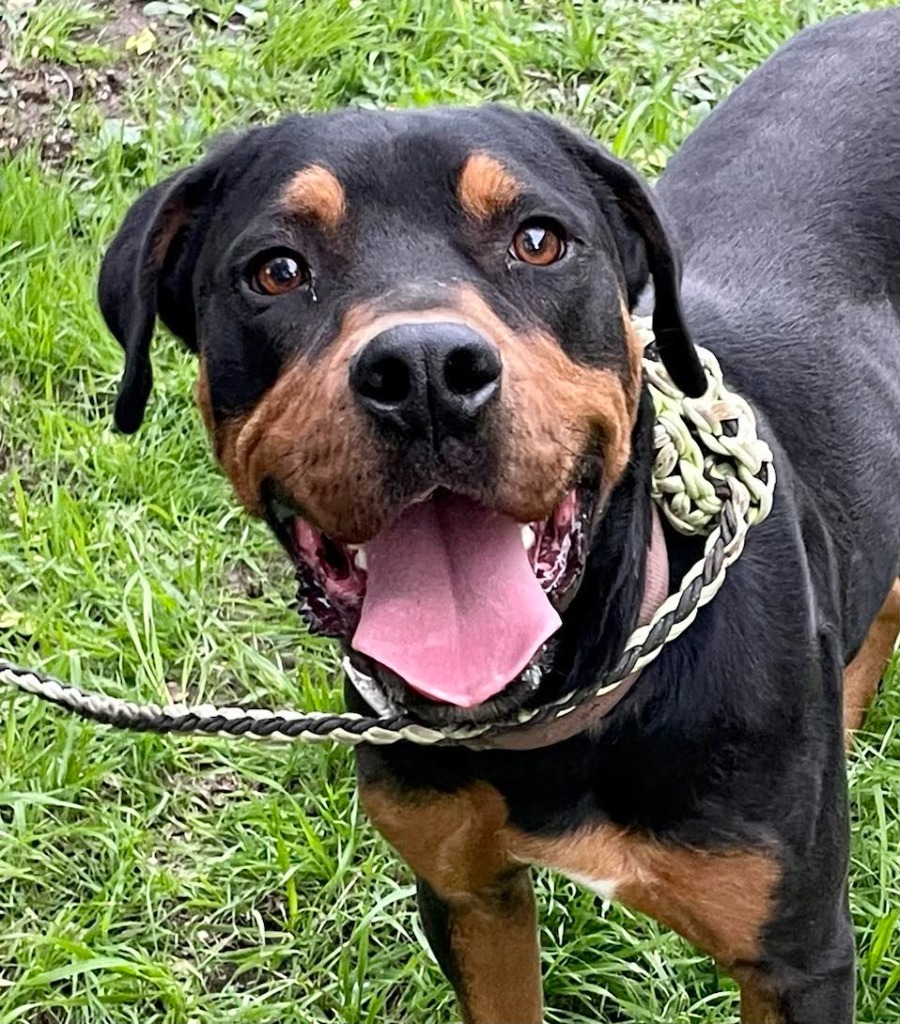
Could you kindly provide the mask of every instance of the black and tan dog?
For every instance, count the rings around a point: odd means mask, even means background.
[[[198,400],[217,455],[245,507],[268,520],[297,565],[303,607],[312,625],[340,639],[383,698],[428,720],[463,721],[540,703],[593,679],[616,659],[640,612],[654,518],[648,489],[652,418],[629,314],[650,282],[659,350],[676,383],[693,395],[704,386],[692,339],[718,353],[729,383],[752,402],[775,455],[779,482],[772,516],[754,529],[723,590],[614,708],[571,735],[531,735],[526,750],[363,748],[357,760],[364,804],[372,820],[415,870],[425,930],[470,1023],[534,1024],[543,1018],[530,864],[549,865],[678,929],[739,979],[745,1023],[845,1024],[854,1018],[854,950],[847,903],[848,815],[844,729],[858,724],[890,654],[900,621],[900,126],[900,11],[846,19],[801,34],[725,101],[684,145],[652,196],[631,171],[589,141],[541,116],[495,108],[295,117],[241,135],[141,197],[103,263],[99,301],[128,358],[115,418],[126,432],[139,426],[152,385],[148,348],[157,316],[199,356]],[[665,537],[673,581],[698,557],[698,543],[670,533]],[[351,687],[350,706],[368,710]]]

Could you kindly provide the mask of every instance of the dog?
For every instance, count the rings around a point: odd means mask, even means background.
[[[695,397],[706,387],[695,343],[716,352],[728,384],[752,404],[779,478],[771,515],[754,528],[720,592],[615,705],[565,733],[533,731],[516,749],[363,745],[356,760],[362,802],[373,823],[415,871],[423,928],[469,1024],[536,1024],[544,1018],[530,864],[551,867],[674,928],[737,978],[744,1024],[848,1024],[855,1014],[854,948],[847,894],[849,828],[844,739],[861,721],[900,631],[900,134],[900,11],[882,10],[803,30],[734,91],[690,136],[653,190],[601,146],[545,116],[496,107],[292,116],[222,141],[204,159],[146,192],[132,207],[102,262],[98,302],[126,357],[114,418],[123,432],[138,429],[151,393],[150,343],[157,317],[200,358],[196,398],[217,458],[247,511],[268,521],[297,568],[300,604],[311,627],[339,639],[376,696],[346,685],[349,708],[369,715],[379,701],[435,724],[488,721],[584,687],[613,665],[641,615],[661,537],[672,588],[700,555],[701,542],[660,526],[650,495],[652,413],[631,313],[651,308],[659,355],[677,387]]]

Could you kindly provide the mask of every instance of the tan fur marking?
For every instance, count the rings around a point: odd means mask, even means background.
[[[457,194],[460,205],[467,215],[477,220],[485,221],[502,214],[511,208],[521,193],[522,187],[519,181],[495,158],[483,152],[475,152],[467,158],[460,173],[457,185]]]
[[[741,1024],[784,1024],[784,1016],[779,1007],[777,998],[761,977],[756,969],[742,966],[731,970],[732,975],[740,986],[741,1000]]]
[[[900,629],[900,578],[894,583],[876,618],[872,624],[859,651],[844,671],[844,725],[848,747],[852,740],[852,735],[862,724],[869,705],[873,699],[892,654]]]
[[[178,233],[190,220],[191,210],[181,201],[176,201],[168,206],[162,216],[162,221],[152,246],[152,259],[155,266],[160,269],[165,261],[170,245]]]
[[[241,502],[252,514],[261,515],[260,489],[264,479],[276,479],[302,507],[308,517],[330,536],[361,543],[372,535],[371,522],[380,523],[385,516],[384,475],[364,417],[354,401],[348,383],[350,361],[358,342],[351,332],[334,342],[323,356],[313,361],[303,359],[286,369],[248,417],[229,432],[217,432],[217,455]]]
[[[733,849],[718,851],[669,845],[607,824],[553,839],[522,835],[513,841],[515,856],[585,878],[607,879],[615,883],[615,898],[672,928],[726,967],[741,961],[754,961],[760,953],[760,932],[771,915],[779,870],[773,858],[763,851]]]
[[[527,872],[523,871],[507,882],[500,898],[474,901],[451,908],[451,945],[458,964],[461,980],[460,998],[465,1024],[496,1024],[501,1021],[519,1024],[543,1024],[543,1002],[539,956],[537,919],[533,889]]]
[[[417,793],[407,797],[391,789],[369,785],[360,785],[361,802],[364,810],[388,842],[397,849],[416,874],[424,877],[443,898],[462,900],[490,889],[501,876],[513,873],[517,866],[508,852],[505,833],[507,809],[501,794],[487,783],[477,782],[469,787],[446,794],[433,792]]]
[[[281,209],[289,214],[317,221],[324,228],[329,231],[335,231],[340,225],[346,212],[346,197],[343,187],[333,172],[324,166],[313,164],[296,173],[283,189],[280,200]]]
[[[527,871],[511,859],[505,843],[506,806],[499,793],[486,783],[478,783],[463,791],[405,799],[393,791],[374,786],[360,785],[362,805],[383,836],[392,844],[420,877],[425,878],[447,904],[450,917],[450,940],[459,976],[458,992],[466,1024],[541,1024],[543,1017],[537,929],[533,892]]]

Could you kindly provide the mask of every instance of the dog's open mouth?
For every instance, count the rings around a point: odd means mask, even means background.
[[[523,524],[462,496],[441,490],[405,509],[397,519],[363,546],[342,544],[320,532],[279,497],[269,501],[271,522],[297,568],[299,607],[313,630],[343,640],[355,664],[394,694],[405,689],[413,702],[437,702],[470,709],[491,701],[515,683],[533,688],[533,667],[561,622],[559,614],[574,594],[582,574],[594,510],[591,489],[578,486],[569,491],[551,515],[542,522]]]

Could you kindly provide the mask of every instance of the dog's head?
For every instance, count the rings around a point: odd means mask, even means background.
[[[103,264],[99,290],[102,313],[127,354],[115,415],[119,428],[133,432],[142,421],[151,388],[149,345],[157,316],[199,356],[197,399],[216,454],[245,508],[267,519],[297,566],[302,607],[312,625],[343,640],[360,664],[398,692],[470,709],[509,691],[554,634],[579,583],[598,515],[627,465],[641,388],[641,353],[628,314],[651,276],[655,295],[654,325],[661,356],[681,389],[698,395],[705,381],[679,312],[677,263],[651,196],[633,172],[594,144],[542,116],[490,108],[396,113],[344,112],[318,117],[294,117],[222,143],[209,157],[146,193],[131,209]]]

